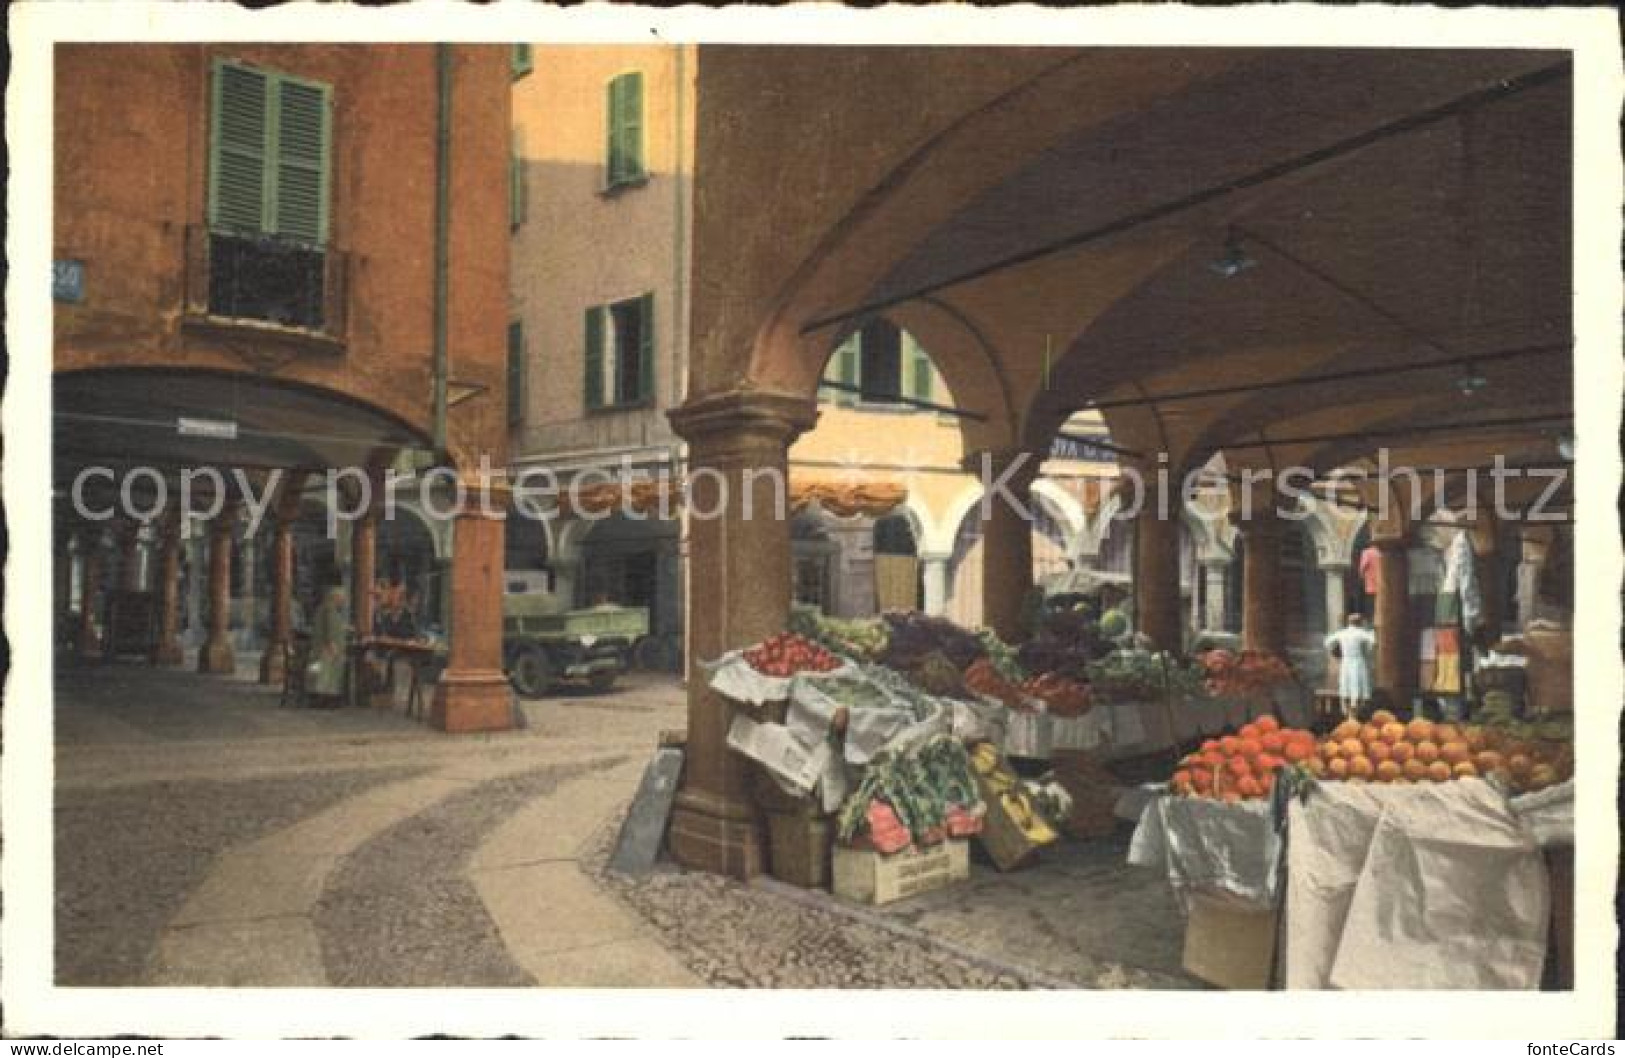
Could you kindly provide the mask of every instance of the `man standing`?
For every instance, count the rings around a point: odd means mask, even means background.
[[[1372,693],[1375,638],[1365,626],[1364,616],[1350,613],[1347,618],[1345,628],[1327,637],[1325,644],[1327,650],[1340,661],[1338,688],[1340,700],[1345,718],[1354,718],[1361,706],[1370,700]]]

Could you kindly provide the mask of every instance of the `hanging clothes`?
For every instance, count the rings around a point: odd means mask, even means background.
[[[1361,579],[1364,592],[1368,596],[1374,597],[1379,589],[1380,577],[1381,551],[1375,545],[1368,545],[1361,553],[1358,565],[1358,572]]]
[[[1428,689],[1435,693],[1445,695],[1458,695],[1462,693],[1462,674],[1459,629],[1452,627],[1442,627],[1434,630],[1436,651],[1434,675]]]
[[[1468,629],[1475,628],[1480,618],[1482,609],[1482,597],[1475,567],[1473,548],[1468,533],[1459,531],[1448,547],[1444,560],[1444,576],[1440,587],[1441,607],[1446,596],[1452,599],[1453,614],[1436,620],[1440,624],[1454,624],[1457,620]]]

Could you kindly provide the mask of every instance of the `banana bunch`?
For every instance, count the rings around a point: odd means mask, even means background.
[[[980,778],[984,800],[997,803],[1008,818],[1032,845],[1045,845],[1055,842],[1059,836],[1034,808],[1016,776],[1003,766],[997,748],[991,743],[984,742],[977,745],[970,753],[972,767]]]

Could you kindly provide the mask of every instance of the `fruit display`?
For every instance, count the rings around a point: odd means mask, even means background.
[[[1279,656],[1263,651],[1242,651],[1238,654],[1224,649],[1215,649],[1203,653],[1199,660],[1205,674],[1205,690],[1215,697],[1238,698],[1258,697],[1267,694],[1279,685],[1292,682],[1294,677],[1290,667]]]
[[[829,672],[841,667],[841,660],[819,645],[797,634],[787,632],[776,635],[744,651],[744,660],[759,673],[767,676],[784,678],[803,672]]]
[[[1236,734],[1208,740],[1195,752],[1182,759],[1171,780],[1171,788],[1176,795],[1208,798],[1231,802],[1269,798],[1281,770],[1310,763],[1316,756],[1316,739],[1311,731],[1282,727],[1274,717],[1264,716],[1239,728]]]
[[[989,742],[980,742],[970,751],[970,763],[980,782],[983,797],[991,802],[997,800],[997,806],[989,804],[989,811],[999,810],[1031,846],[1040,846],[1058,841],[1059,835],[1049,824],[1033,803],[1020,779],[1006,767],[996,747]]]
[[[1054,715],[1069,717],[1081,716],[1089,710],[1093,702],[1089,685],[1052,673],[1041,673],[1022,682],[1018,687],[1022,694],[1045,701],[1048,712]]]
[[[879,657],[884,664],[901,671],[913,670],[927,654],[941,654],[949,661],[957,672],[962,671],[987,651],[977,634],[962,628],[945,619],[910,611],[891,611],[882,616],[888,628],[888,642]]]
[[[1098,626],[1089,611],[1059,610],[1046,614],[1036,635],[1020,647],[1017,656],[1022,667],[1031,673],[1050,672],[1087,682],[1089,665],[1110,652],[1111,645],[1100,637]]]
[[[1439,782],[1478,777],[1495,778],[1517,793],[1538,791],[1572,776],[1572,747],[1565,742],[1524,738],[1504,728],[1434,722],[1420,717],[1404,724],[1391,712],[1379,709],[1367,723],[1346,719],[1318,747],[1316,757],[1305,765],[1312,774],[1325,779],[1400,783]]]

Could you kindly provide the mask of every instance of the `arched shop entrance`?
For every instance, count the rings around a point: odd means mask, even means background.
[[[783,469],[789,448],[818,421],[816,395],[832,345],[882,314],[921,340],[952,394],[963,451],[1018,497],[1028,496],[1055,435],[1081,411],[1100,415],[1121,470],[1173,477],[1225,457],[1217,489],[1241,487],[1241,471],[1303,466],[1317,490],[1331,472],[1366,461],[1380,436],[1416,464],[1480,465],[1492,454],[1549,447],[1529,418],[1571,415],[1567,276],[1569,106],[1565,59],[1553,54],[1469,51],[1416,55],[1353,51],[999,53],[999,62],[935,53],[879,58],[858,52],[742,51],[702,56],[717,120],[702,138],[718,178],[694,212],[694,246],[706,289],[728,291],[727,305],[697,308],[687,403],[670,416],[695,468],[713,468],[741,494],[745,469]],[[786,627],[793,527],[748,521],[736,510],[692,528],[693,656],[712,658]],[[762,826],[742,768],[725,747],[733,710],[692,673],[687,773],[670,832],[678,860],[738,875],[762,869]],[[1279,653],[1314,630],[1326,611],[1323,574],[1301,531],[1275,524],[1272,503],[1242,526],[1248,555],[1235,588],[1245,642]],[[1034,526],[998,502],[955,529],[957,569],[980,568],[979,623],[1015,639],[1034,576]],[[1191,612],[1179,519],[1150,503],[1132,525],[1136,625],[1160,648],[1181,651]],[[872,149],[831,174],[827,115],[876,118]],[[766,185],[797,190],[798,212],[770,232],[741,232],[736,220]],[[899,62],[936,89],[930,107],[874,107],[901,75]],[[1462,359],[1481,356],[1471,405],[1461,399]],[[1322,104],[1313,116],[1284,104],[1285,91],[1313,93]],[[1252,122],[1266,134],[1236,138],[1215,115]],[[1371,505],[1369,486],[1350,485],[1352,502]],[[826,86],[819,94],[777,90],[801,82]],[[1294,600],[1297,626],[1284,622],[1283,599]]]

